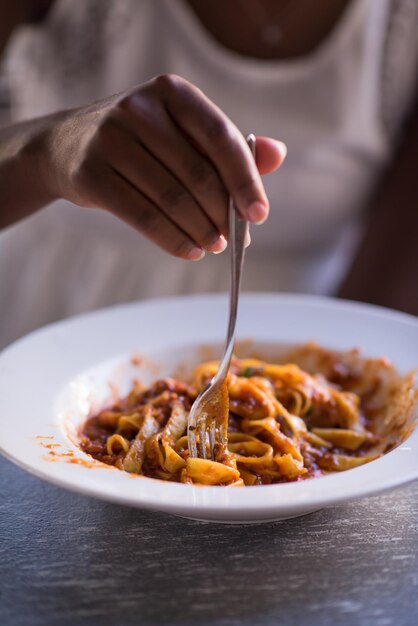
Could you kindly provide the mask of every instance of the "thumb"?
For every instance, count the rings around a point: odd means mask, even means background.
[[[272,138],[260,136],[256,138],[256,160],[257,166],[261,175],[267,174],[273,172],[281,166],[287,154],[287,146],[282,142]]]

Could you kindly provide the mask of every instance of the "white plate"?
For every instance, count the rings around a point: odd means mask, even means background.
[[[153,509],[196,519],[225,522],[256,522],[286,518],[308,513],[325,506],[378,492],[418,478],[418,429],[400,446],[382,458],[361,467],[330,476],[294,483],[249,488],[195,487],[133,476],[113,468],[104,467],[80,451],[74,443],[76,430],[92,408],[97,408],[114,394],[126,391],[135,375],[145,381],[174,372],[178,364],[189,364],[205,356],[198,348],[203,345],[222,345],[227,315],[227,299],[222,294],[150,301],[132,304],[91,313],[46,327],[16,342],[0,355],[0,450],[11,460],[32,473],[57,485],[92,496],[141,508]],[[314,340],[325,347],[340,349],[361,347],[366,356],[388,356],[402,373],[418,366],[418,320],[410,316],[370,306],[323,298],[291,295],[249,294],[241,297],[237,336],[241,339],[252,339],[257,344],[291,344]],[[131,363],[132,355],[138,352],[146,357],[139,366]]]

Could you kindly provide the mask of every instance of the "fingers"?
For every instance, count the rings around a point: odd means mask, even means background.
[[[166,216],[148,199],[117,172],[111,168],[107,166],[106,177],[107,184],[102,188],[104,194],[99,205],[107,209],[133,227],[150,240],[171,255],[188,260],[200,260],[204,255],[204,251],[199,247],[175,224]]]
[[[228,237],[228,192],[219,174],[209,159],[190,142],[188,134],[179,129],[160,102],[153,101],[149,102],[142,92],[138,92],[129,99],[123,111],[129,113],[129,122],[132,126],[127,128],[128,132],[134,132],[138,140],[185,188],[221,234]],[[127,122],[123,115],[117,117],[117,122],[123,125]]]
[[[184,164],[187,164],[187,171],[194,173],[195,178],[211,181],[217,191],[218,203],[209,203],[208,213],[223,233],[226,233],[226,196],[230,195],[243,216],[255,223],[264,221],[268,213],[268,202],[257,167],[243,136],[237,128],[218,107],[211,102],[201,91],[186,81],[176,76],[164,75],[148,83],[146,87],[134,92],[125,101],[125,110],[131,113],[136,120],[136,129],[139,137],[151,151],[165,150],[165,155],[169,152],[171,159],[179,153],[179,146],[182,146],[180,153],[184,159],[179,162],[177,175],[185,182]],[[155,140],[161,128],[161,103],[166,109],[168,122],[165,129],[169,141],[160,141],[158,148]],[[222,226],[216,214],[217,207],[221,206]],[[166,161],[170,156],[162,156],[163,152],[158,152],[158,158]],[[219,203],[219,196],[223,197],[223,202]],[[187,143],[189,155],[185,154]],[[206,189],[210,189],[212,185],[206,184]],[[226,194],[221,192],[222,188],[226,188]],[[200,199],[203,207],[205,201]],[[158,116],[158,124],[154,116]]]
[[[254,160],[243,136],[237,128],[218,107],[214,104],[196,87],[177,77],[164,77],[166,83],[163,87],[167,110],[184,132],[188,134],[197,145],[202,153],[206,154],[219,174],[228,192],[242,216],[254,223],[260,223],[267,218],[269,206],[260,175]]]
[[[161,162],[124,129],[114,125],[108,129],[108,140],[112,146],[112,166],[118,172],[139,192],[147,198],[188,236],[197,246],[210,252],[219,253],[225,249],[227,244],[225,239],[205,212],[199,205],[187,187],[182,184]]]

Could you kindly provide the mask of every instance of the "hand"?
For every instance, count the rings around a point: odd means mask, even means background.
[[[162,75],[134,89],[80,109],[64,112],[47,131],[48,158],[43,174],[52,196],[62,197],[82,206],[105,208],[124,220],[172,255],[187,259],[198,260],[208,251],[218,253],[225,248],[228,235],[227,205],[230,195],[243,216],[254,223],[262,223],[268,216],[268,203],[260,175],[274,171],[285,158],[285,145],[270,138],[257,137],[255,162],[243,136],[231,120],[196,87],[177,76]]]

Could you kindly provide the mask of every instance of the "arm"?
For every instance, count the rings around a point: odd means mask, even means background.
[[[403,310],[418,315],[418,120],[418,98],[410,118],[404,130],[404,138],[372,201],[370,219],[363,239],[354,261],[339,291],[339,296]]]
[[[257,223],[267,218],[268,203],[259,173],[273,172],[284,159],[284,145],[269,138],[257,138],[257,165],[244,138],[233,122],[196,87],[177,76],[162,75],[132,90],[79,109],[65,111],[0,130],[0,228],[32,213],[57,198],[64,198],[81,206],[107,209],[131,225],[169,253],[185,259],[199,259],[205,251],[220,252],[225,248],[228,231],[227,206],[231,195],[239,211],[252,222]]]

